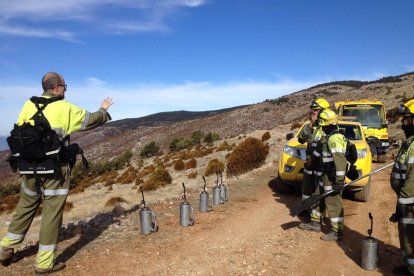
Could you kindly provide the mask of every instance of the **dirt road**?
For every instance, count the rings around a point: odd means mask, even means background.
[[[67,263],[67,268],[56,275],[391,275],[391,267],[402,264],[402,259],[399,253],[397,229],[396,225],[388,222],[388,218],[395,208],[395,197],[389,186],[389,168],[372,177],[371,200],[366,203],[360,203],[345,199],[345,222],[344,241],[336,243],[324,242],[320,240],[321,233],[312,233],[296,228],[300,220],[289,217],[289,209],[299,201],[299,195],[280,195],[272,189],[276,172],[274,164],[264,167],[228,183],[231,191],[230,201],[208,213],[200,213],[196,211],[196,222],[193,227],[179,227],[178,210],[181,199],[173,199],[149,206],[158,214],[159,232],[146,236],[140,235],[138,211],[132,211],[126,216],[113,219],[102,229],[91,234],[82,234],[63,241],[59,244],[59,259]],[[366,236],[370,223],[368,217],[370,211],[374,218],[373,236],[379,240],[379,259],[377,271],[365,271],[360,266],[360,254],[362,239]],[[36,248],[32,246],[20,252],[11,266],[0,268],[0,275],[21,275],[32,274]],[[198,209],[198,191],[190,190],[187,197],[194,208]],[[374,169],[380,167],[374,163]]]

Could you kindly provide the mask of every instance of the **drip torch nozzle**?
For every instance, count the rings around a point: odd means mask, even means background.
[[[140,191],[142,195],[142,198],[141,203],[144,207],[145,209],[146,205],[145,207],[145,202],[143,190],[141,186],[140,187]]]
[[[368,233],[370,239],[371,237],[371,236],[373,229],[373,217],[371,213],[369,213],[369,217],[371,225],[371,227],[372,228],[368,229]]]
[[[223,179],[222,172],[220,171],[218,171],[220,176],[221,181],[221,185],[223,185]]]
[[[204,174],[202,177],[204,182],[203,191],[205,191],[206,187],[206,180]]]
[[[182,197],[184,200],[184,202],[188,202],[186,200],[186,194],[185,185],[183,182],[182,184],[184,192],[183,196]]]

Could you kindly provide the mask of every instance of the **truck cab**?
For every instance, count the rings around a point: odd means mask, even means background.
[[[373,160],[380,162],[385,162],[386,156],[390,145],[387,127],[386,114],[384,104],[378,100],[345,100],[347,101],[336,102],[335,107],[339,116],[341,116],[341,120],[346,120],[357,121],[361,123],[365,135],[373,156]]]

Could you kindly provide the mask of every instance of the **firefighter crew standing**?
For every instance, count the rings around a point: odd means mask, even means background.
[[[298,135],[298,141],[302,144],[307,143],[306,156],[306,162],[304,165],[302,187],[302,200],[306,199],[314,192],[315,188],[315,182],[317,178],[321,176],[321,171],[311,165],[311,159],[310,157],[316,146],[323,134],[323,130],[319,127],[317,119],[319,114],[323,109],[330,108],[328,101],[322,98],[317,99],[312,101],[311,106],[310,104],[311,114],[308,122],[302,129]]]
[[[392,189],[397,193],[397,203],[396,212],[390,219],[391,221],[396,222],[398,221],[398,225],[400,245],[402,252],[405,257],[405,266],[394,268],[394,273],[401,275],[414,275],[414,142],[414,100],[410,100],[401,106],[400,112],[403,116],[401,121],[402,123],[402,129],[404,132],[407,140],[403,143],[399,151],[394,164],[391,175],[390,182]]]
[[[70,184],[68,164],[61,163],[61,175],[59,179],[52,175],[23,175],[21,185],[20,200],[5,237],[1,241],[0,260],[4,266],[9,264],[13,256],[13,248],[22,243],[39,206],[43,198],[41,225],[39,237],[39,249],[37,254],[35,274],[45,274],[54,272],[65,268],[65,263],[55,262],[58,239],[58,233],[62,223],[64,207],[68,193]],[[56,101],[47,105],[43,112],[51,127],[62,140],[74,132],[92,129],[103,124],[111,119],[107,110],[112,104],[112,99],[107,98],[102,101],[101,107],[98,111],[91,113],[64,100]],[[44,91],[41,97],[47,98],[56,97],[64,98],[67,86],[62,75],[50,71],[42,77],[42,86]],[[34,103],[27,101],[19,114],[17,126],[29,121],[37,109]]]
[[[321,213],[326,209],[330,218],[331,226],[331,230],[325,235],[320,238],[325,241],[335,241],[342,240],[344,225],[344,211],[342,203],[341,192],[344,184],[347,167],[347,160],[345,155],[346,151],[347,141],[344,135],[340,133],[337,123],[338,120],[335,112],[329,109],[325,109],[318,115],[318,122],[324,133],[312,155],[313,163],[316,167],[318,163],[322,170],[322,176],[319,185],[319,189],[315,190],[314,194],[319,194],[334,190],[334,193],[324,199],[324,205],[318,207],[312,210],[310,222],[301,222],[300,227],[301,229],[321,232]]]

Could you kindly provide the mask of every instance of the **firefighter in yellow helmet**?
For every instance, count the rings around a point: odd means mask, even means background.
[[[35,271],[36,275],[51,273],[63,269],[66,265],[61,262],[55,262],[59,230],[61,226],[63,217],[63,211],[69,190],[70,181],[69,177],[70,171],[68,162],[61,158],[57,167],[58,174],[35,174],[25,174],[20,170],[22,177],[20,200],[5,237],[0,242],[0,262],[4,265],[8,265],[12,260],[14,248],[22,243],[40,204],[43,200],[42,214],[39,238],[39,247],[37,255]],[[69,135],[75,132],[94,128],[103,124],[112,118],[107,111],[112,104],[112,99],[108,98],[104,99],[99,110],[91,113],[64,100],[67,86],[64,79],[59,73],[50,72],[45,74],[42,80],[43,93],[41,97],[43,102],[51,102],[42,109],[44,116],[63,144],[68,140]],[[39,103],[29,100],[24,104],[17,121],[17,127],[30,122],[38,111]]]
[[[402,144],[395,161],[390,178],[390,183],[397,196],[397,202],[396,211],[390,219],[393,222],[398,222],[399,237],[400,243],[400,247],[403,252],[405,260],[405,266],[398,267],[394,268],[394,273],[400,275],[414,275],[414,122],[414,99],[408,101],[400,107],[399,112],[402,117],[402,129],[404,132],[407,140]]]
[[[319,98],[312,101],[310,107],[311,113],[310,111],[309,122],[302,129],[298,135],[298,141],[302,144],[307,143],[306,156],[307,161],[304,166],[303,175],[302,186],[301,184],[302,192],[302,200],[308,198],[314,191],[316,187],[315,183],[321,175],[321,171],[317,168],[311,165],[310,157],[314,149],[321,137],[322,137],[323,133],[317,122],[317,118],[320,112],[325,109],[330,107],[328,101],[322,98]],[[304,215],[306,216],[305,220],[309,220],[308,215]]]
[[[344,225],[344,212],[342,203],[341,192],[344,184],[347,167],[346,150],[347,141],[344,135],[339,132],[337,116],[335,112],[329,109],[325,109],[318,115],[318,123],[324,134],[321,138],[312,154],[312,163],[316,166],[321,167],[322,171],[322,175],[320,179],[318,187],[313,194],[319,194],[334,190],[334,192],[324,200],[323,204],[312,210],[311,217],[311,221],[307,223],[302,223],[302,229],[320,232],[321,215],[325,207],[330,218],[331,226],[329,233],[320,238],[325,241],[335,241],[342,240]]]

